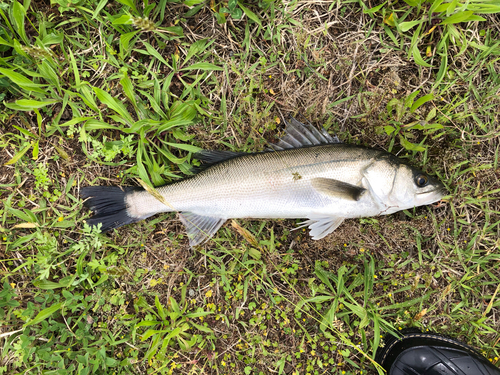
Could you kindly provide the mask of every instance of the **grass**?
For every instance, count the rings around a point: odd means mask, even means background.
[[[8,2],[0,4],[0,122],[0,252],[1,256],[0,327],[0,374],[42,373],[261,374],[359,374],[382,373],[371,360],[383,334],[412,326],[444,333],[476,347],[496,364],[499,356],[500,214],[499,134],[500,41],[495,4],[487,2],[415,2],[372,4],[361,2],[169,2],[98,1]],[[163,184],[189,174],[193,153],[202,148],[258,152],[282,133],[282,114],[301,115],[350,143],[385,149],[439,177],[451,191],[444,204],[411,210],[389,216],[347,221],[324,240],[312,241],[305,231],[293,231],[294,221],[234,221],[225,225],[210,242],[191,252],[182,226],[172,215],[161,215],[102,236],[83,224],[88,212],[83,210],[78,188],[89,185]]]

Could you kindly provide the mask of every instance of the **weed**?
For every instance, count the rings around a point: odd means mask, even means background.
[[[49,186],[51,181],[48,177],[48,169],[41,163],[39,163],[37,167],[37,168],[34,169],[33,174],[35,177],[35,185],[37,189],[47,190]]]
[[[192,334],[187,331],[192,329],[196,329],[201,332],[210,334],[214,331],[203,323],[203,318],[213,312],[208,311],[204,311],[200,308],[195,311],[188,312],[189,304],[185,301],[187,284],[182,287],[182,294],[180,306],[173,297],[170,297],[168,304],[166,308],[160,303],[158,296],[155,297],[155,301],[156,311],[150,310],[152,314],[147,314],[144,320],[142,320],[134,326],[133,336],[135,336],[141,327],[149,327],[146,331],[141,334],[141,340],[144,341],[151,338],[151,344],[148,350],[145,354],[145,357],[150,363],[155,362],[160,363],[165,362],[166,358],[167,350],[171,350],[171,342],[175,342],[180,349],[186,351],[190,350],[195,346],[202,350],[205,347],[206,341],[202,334]],[[201,324],[195,323],[195,319],[199,319]]]
[[[430,58],[434,56],[440,56],[440,68],[436,78],[437,83],[442,80],[448,66],[450,50],[448,45],[453,44],[459,48],[458,56],[463,54],[469,46],[483,50],[490,47],[482,44],[479,39],[471,40],[467,35],[467,30],[459,29],[458,24],[487,20],[477,14],[491,14],[500,12],[500,6],[493,1],[485,0],[462,2],[451,2],[428,0],[411,0],[405,2],[411,7],[403,9],[385,8],[386,2],[373,8],[364,10],[367,15],[382,11],[384,26],[385,31],[397,46],[399,43],[389,27],[395,28],[405,39],[412,40],[408,49],[408,56],[413,58],[416,64],[425,67],[432,67],[422,56],[421,48],[425,46],[425,57]],[[406,19],[414,19],[409,21]]]
[[[387,112],[382,115],[382,120],[388,124],[378,129],[385,131],[386,135],[391,136],[391,142],[389,146],[389,151],[392,151],[394,143],[396,137],[399,138],[401,145],[406,149],[410,151],[425,151],[424,144],[427,138],[424,138],[419,145],[413,143],[408,140],[415,137],[411,132],[415,130],[420,130],[425,135],[431,135],[444,127],[440,123],[434,122],[437,112],[436,108],[432,108],[423,118],[416,111],[424,104],[433,100],[435,95],[429,93],[415,101],[416,96],[419,94],[419,89],[406,98],[402,99],[395,98],[389,101],[387,105]],[[413,122],[408,118],[413,115],[414,117]]]

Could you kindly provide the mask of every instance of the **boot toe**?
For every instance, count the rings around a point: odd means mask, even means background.
[[[385,368],[389,375],[500,375],[500,369],[494,366],[485,358],[472,348],[454,339],[432,333],[412,332],[404,332],[400,338],[388,335],[384,340],[386,345],[378,349],[375,360]]]

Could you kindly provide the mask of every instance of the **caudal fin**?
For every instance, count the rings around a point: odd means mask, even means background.
[[[100,223],[102,224],[101,231],[105,232],[115,228],[142,220],[144,217],[130,217],[127,210],[126,196],[135,191],[142,191],[142,188],[134,187],[98,186],[89,186],[81,189],[80,194],[82,198],[87,199],[84,203],[85,206],[95,213],[92,217],[86,220],[87,224],[92,226],[96,226]]]

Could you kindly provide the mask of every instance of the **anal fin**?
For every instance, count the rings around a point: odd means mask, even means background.
[[[189,212],[183,212],[179,214],[180,221],[184,224],[186,228],[190,246],[192,247],[200,244],[204,242],[213,236],[224,223],[227,219],[223,218],[206,216],[199,215]]]

